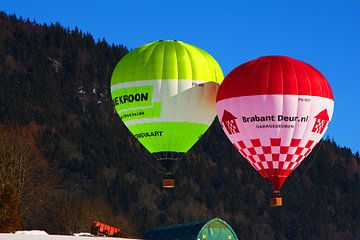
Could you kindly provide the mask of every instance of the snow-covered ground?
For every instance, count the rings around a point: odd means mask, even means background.
[[[140,240],[142,239],[123,238],[103,237],[99,237],[91,236],[91,234],[86,233],[82,233],[71,235],[50,235],[43,231],[35,230],[31,230],[33,231],[18,231],[15,233],[0,233],[0,240]]]

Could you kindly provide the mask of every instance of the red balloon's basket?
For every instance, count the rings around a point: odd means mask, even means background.
[[[282,206],[282,196],[281,198],[280,192],[274,192],[274,195],[271,197],[270,202],[270,207],[278,207]]]

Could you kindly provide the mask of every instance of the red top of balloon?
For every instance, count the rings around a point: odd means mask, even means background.
[[[219,89],[217,97],[217,101],[229,98],[235,97],[257,95],[281,94],[292,95],[304,95],[317,96],[334,99],[332,91],[328,82],[324,76],[316,69],[310,65],[301,61],[285,56],[264,56],[245,63],[237,67],[228,74],[225,78]]]

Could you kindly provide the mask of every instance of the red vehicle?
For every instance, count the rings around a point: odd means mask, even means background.
[[[120,228],[118,228],[99,222],[96,221],[92,223],[91,228],[91,234],[92,234],[96,236],[101,236],[114,237],[118,237],[120,233]]]

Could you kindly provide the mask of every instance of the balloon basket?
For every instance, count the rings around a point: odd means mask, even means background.
[[[274,194],[270,199],[270,207],[278,207],[282,206],[282,198],[280,194],[280,192],[274,192]]]
[[[162,183],[162,187],[165,189],[173,189],[175,186],[175,180],[173,178],[165,177],[167,178],[163,178]]]

